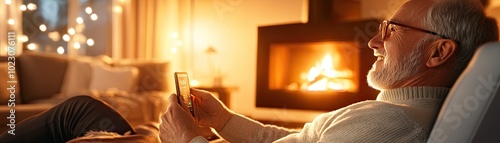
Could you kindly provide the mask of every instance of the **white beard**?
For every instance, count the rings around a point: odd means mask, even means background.
[[[419,67],[422,63],[421,61],[423,56],[423,46],[416,46],[409,56],[404,56],[400,60],[393,57],[386,57],[385,50],[383,54],[385,61],[381,67],[377,67],[377,70],[373,65],[369,72],[367,78],[368,83],[371,87],[381,91],[396,88],[396,86],[417,73],[418,73],[423,69]]]

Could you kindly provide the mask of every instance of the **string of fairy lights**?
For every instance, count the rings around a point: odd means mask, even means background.
[[[77,24],[73,27],[68,27],[66,33],[61,33],[57,31],[47,31],[48,29],[47,25],[43,24],[38,25],[38,30],[43,33],[48,35],[46,36],[54,42],[58,42],[62,40],[66,42],[69,49],[71,47],[77,50],[81,48],[85,44],[88,46],[93,46],[96,42],[91,38],[87,38],[83,33],[85,26],[85,21],[94,21],[98,20],[98,16],[93,10],[91,6],[85,6],[84,10],[85,12],[84,17],[80,14],[75,20]],[[35,42],[27,43],[29,41],[29,37],[26,35],[21,35],[17,37],[20,42],[27,44],[26,47],[29,50],[33,51],[39,49],[39,45]],[[21,12],[36,11],[39,7],[34,3],[29,3],[25,4],[20,4],[19,9]],[[56,50],[57,54],[62,54],[66,53],[64,46],[58,46]],[[6,21],[10,25],[15,25],[16,21],[12,18],[10,18]],[[12,4],[12,0],[5,0],[5,4],[9,6],[15,6]]]

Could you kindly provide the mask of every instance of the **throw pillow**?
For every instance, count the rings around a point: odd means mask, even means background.
[[[60,93],[64,96],[69,97],[80,95],[89,95],[90,93],[89,88],[92,71],[90,66],[97,63],[102,64],[111,64],[111,58],[106,56],[89,57],[85,56],[81,56],[74,58],[70,59],[68,66],[61,89]]]
[[[38,100],[52,98],[56,96],[60,92],[61,88],[64,78],[68,63],[67,55],[65,56],[53,53],[35,52],[27,52],[22,54],[16,58],[17,73],[20,81],[21,90],[22,102],[27,103],[34,102]]]
[[[137,92],[158,91],[167,91],[167,83],[168,71],[169,63],[164,61],[147,61],[127,60],[120,60],[112,62],[115,67],[129,66],[133,66],[138,68],[139,70],[138,80],[137,84],[133,87]]]
[[[13,74],[14,76],[15,77],[11,79],[9,76],[9,71],[8,66],[9,68],[8,62],[0,62],[0,79],[2,79],[0,82],[0,103],[1,101],[2,105],[6,105],[11,102],[8,101],[12,99],[13,99],[15,104],[21,103],[20,94],[20,90],[19,81],[17,77],[17,73]],[[11,95],[11,92],[14,92],[14,96],[13,97],[9,96]],[[15,82],[8,82],[10,81],[17,81]],[[12,88],[10,87],[14,87],[12,91],[11,90]]]
[[[105,91],[109,89],[114,88],[120,91],[133,92],[132,87],[136,84],[139,70],[135,67],[130,66],[116,67],[112,67],[107,65],[101,64],[92,65],[92,73],[89,88],[91,90]]]

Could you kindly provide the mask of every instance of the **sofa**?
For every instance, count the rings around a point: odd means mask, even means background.
[[[114,108],[120,113],[134,126],[149,122],[159,122],[159,117],[166,108],[167,88],[167,80],[168,62],[158,61],[118,60],[113,60],[106,56],[100,56],[90,57],[84,56],[70,57],[63,55],[44,53],[27,52],[15,57],[15,64],[8,64],[9,60],[7,56],[0,57],[0,88],[0,118],[0,133],[14,126],[22,120],[42,112],[62,102],[67,99],[77,95],[88,95],[103,100]],[[15,73],[11,70],[15,67]]]

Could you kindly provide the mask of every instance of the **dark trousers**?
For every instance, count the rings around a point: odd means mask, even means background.
[[[89,96],[77,96],[72,98],[71,98],[56,106],[35,116],[29,118],[16,125],[15,132],[15,136],[4,131],[0,136],[0,142],[12,142],[10,143],[19,142],[66,142],[77,137],[83,136],[87,131],[102,131],[115,132],[122,135],[130,130],[132,134],[135,134],[132,127],[130,125],[123,117],[108,105],[99,100],[93,98]]]

